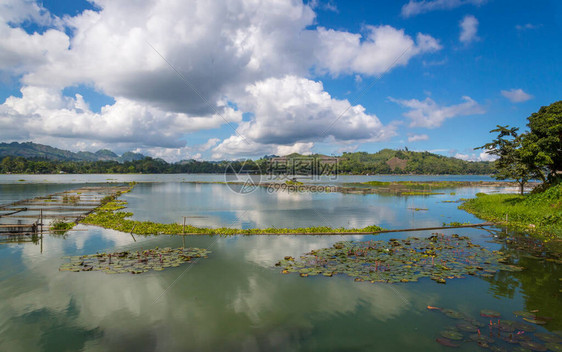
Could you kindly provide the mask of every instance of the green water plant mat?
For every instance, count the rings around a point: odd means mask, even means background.
[[[440,234],[434,234],[428,238],[421,238],[411,237],[403,240],[393,239],[386,241],[368,241],[364,242],[348,241],[337,242],[332,247],[312,251],[298,258],[286,257],[275,265],[281,267],[284,274],[297,273],[303,276],[332,276],[338,274],[348,275],[358,281],[383,282],[391,283],[406,282],[414,282],[421,278],[430,278],[438,283],[446,283],[446,279],[462,278],[468,275],[475,276],[492,276],[497,270],[514,271],[524,270],[520,267],[504,264],[506,260],[504,253],[497,251],[491,251],[471,242],[469,238],[456,235],[447,236]]]
[[[128,273],[139,274],[147,272],[151,270],[157,271],[161,271],[167,268],[178,267],[183,264],[192,262],[198,258],[206,258],[210,252],[206,249],[194,248],[156,248],[140,251],[125,251],[109,253],[98,253],[89,255],[62,257],[68,261],[60,266],[59,271],[81,272],[88,271],[100,271],[110,274]]]
[[[479,317],[475,318],[467,314],[450,309],[428,306],[428,310],[442,313],[446,316],[455,320],[456,326],[448,326],[437,334],[435,340],[438,344],[449,347],[459,347],[466,344],[475,348],[474,343],[481,348],[497,351],[562,351],[562,333],[545,331],[537,332],[538,326],[526,323],[529,317],[538,318],[536,312],[514,311],[513,316],[514,320],[504,320],[499,312],[487,309],[481,310]],[[553,318],[541,317],[547,321]]]

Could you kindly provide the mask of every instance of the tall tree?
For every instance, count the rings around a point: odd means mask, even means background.
[[[529,132],[524,135],[521,154],[524,161],[532,171],[534,177],[539,178],[544,182],[555,183],[559,182],[562,178],[562,101],[558,101],[548,106],[541,107],[538,112],[532,114],[528,119]]]
[[[497,171],[495,178],[500,180],[511,179],[515,179],[519,185],[521,194],[524,194],[524,187],[531,177],[532,173],[531,170],[524,160],[522,149],[523,140],[525,135],[518,135],[518,128],[509,128],[509,126],[503,126],[497,125],[497,128],[489,132],[498,134],[497,138],[491,142],[475,149],[484,149],[489,154],[499,156],[495,162],[495,166]]]

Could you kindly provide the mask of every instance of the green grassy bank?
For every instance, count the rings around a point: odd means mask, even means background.
[[[525,229],[532,234],[542,237],[556,237],[562,240],[562,183],[548,189],[541,193],[524,195],[506,194],[496,194],[490,195],[479,193],[476,198],[467,201],[459,207],[483,219],[496,222],[521,229]]]

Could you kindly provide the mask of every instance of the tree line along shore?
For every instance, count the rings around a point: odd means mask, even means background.
[[[471,162],[425,152],[417,152],[385,149],[373,154],[363,152],[347,153],[337,157],[328,157],[321,155],[307,155],[293,154],[282,157],[266,157],[255,160],[217,161],[206,161],[190,160],[173,163],[169,163],[161,159],[146,157],[140,160],[122,162],[114,161],[76,161],[54,160],[42,158],[28,158],[20,156],[6,156],[0,160],[0,174],[55,174],[59,173],[78,174],[110,173],[119,174],[135,173],[152,174],[196,173],[212,173],[221,174],[242,171],[248,173],[264,174],[327,175],[341,174],[362,175],[387,174],[406,175],[412,174],[419,175],[487,175],[496,173],[493,163],[489,162]]]

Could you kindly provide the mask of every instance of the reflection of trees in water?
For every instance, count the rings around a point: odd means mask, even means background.
[[[519,286],[519,281],[514,277],[513,272],[501,271],[498,271],[494,277],[484,279],[492,284],[490,290],[496,298],[505,297],[512,299],[516,290]]]
[[[562,286],[562,265],[559,259],[539,257],[533,255],[527,251],[521,249],[523,245],[515,239],[512,243],[502,245],[501,251],[510,254],[510,264],[516,264],[526,269],[519,272],[511,272],[501,271],[492,277],[483,279],[491,283],[490,290],[497,297],[504,297],[513,298],[517,288],[520,292],[525,302],[526,311],[537,310],[537,316],[552,317],[545,326],[550,331],[562,329]],[[541,248],[533,247],[529,250],[537,255],[539,251],[547,253],[547,257],[559,257],[560,252],[550,252],[553,248],[545,248],[541,244]],[[523,243],[529,243],[529,239],[524,239]]]

